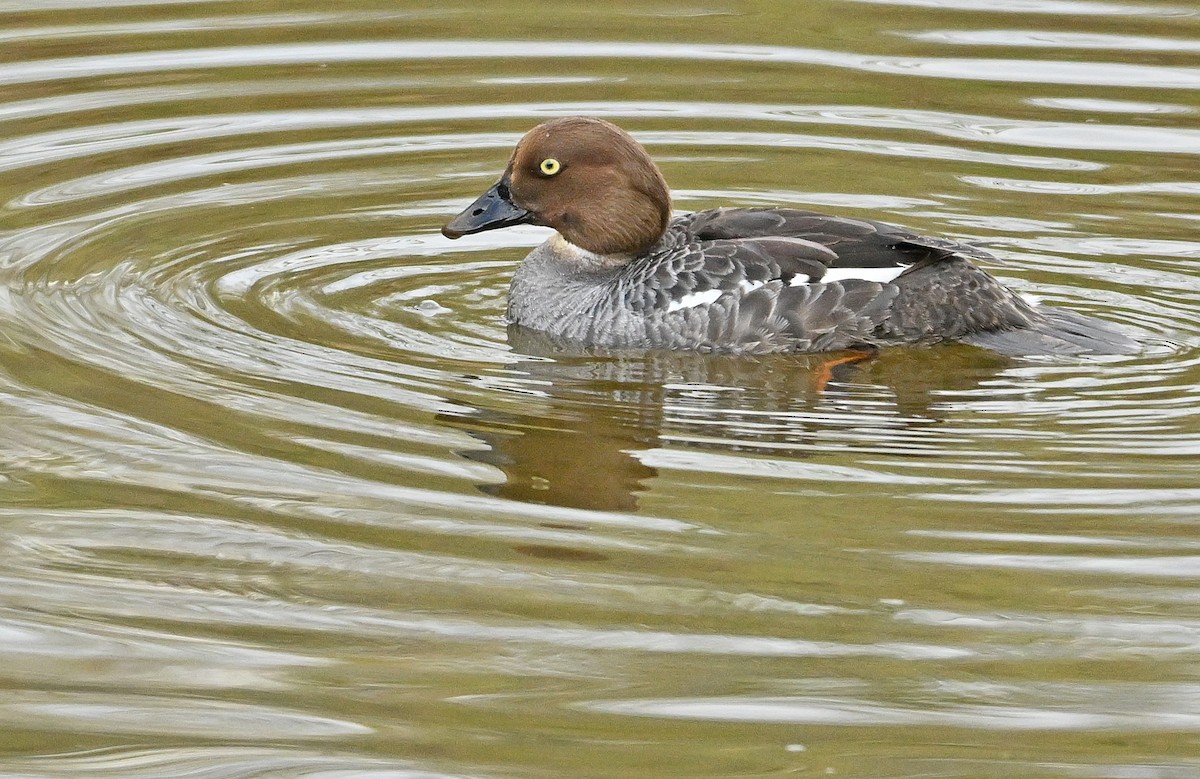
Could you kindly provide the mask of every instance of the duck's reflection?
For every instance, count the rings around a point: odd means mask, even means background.
[[[819,438],[844,441],[855,436],[881,443],[895,430],[937,424],[943,394],[971,390],[1010,364],[1010,360],[976,348],[960,345],[921,349],[893,349],[846,362],[843,354],[744,357],[680,352],[582,353],[527,330],[513,327],[509,334],[513,349],[532,358],[515,366],[530,389],[517,410],[480,408],[476,415],[444,419],[489,444],[489,450],[464,455],[494,465],[506,475],[505,483],[479,486],[485,492],[519,501],[611,511],[634,511],[646,482],[658,474],[638,454],[660,447],[767,453],[774,457],[810,457]]]

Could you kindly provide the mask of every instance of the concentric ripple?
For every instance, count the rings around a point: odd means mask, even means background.
[[[0,417],[4,419],[0,464],[0,629],[6,693],[0,705],[0,776],[541,776],[1186,776],[1195,772],[1198,547],[1191,528],[1200,511],[1200,309],[1195,46],[1200,15],[1171,3],[834,0],[832,4],[763,3],[756,9],[539,7],[537,38],[520,3],[405,9],[386,3],[144,3],[0,1]],[[548,231],[523,227],[447,241],[438,227],[495,180],[520,133],[547,117],[585,113],[626,125],[663,165],[679,210],[777,203],[882,219],[989,247],[995,273],[1020,292],[1116,323],[1142,342],[1138,354],[1107,358],[1011,360],[967,347],[890,351],[854,364],[805,355],[772,357],[569,351],[504,323],[505,293],[514,266]]]

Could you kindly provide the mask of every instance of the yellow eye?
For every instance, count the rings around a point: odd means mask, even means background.
[[[558,173],[561,169],[561,165],[559,161],[553,158],[547,158],[540,163],[539,170],[545,175],[552,176]]]

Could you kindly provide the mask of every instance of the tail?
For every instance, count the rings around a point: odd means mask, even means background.
[[[1041,321],[1028,328],[979,332],[963,338],[964,342],[1010,356],[1044,355],[1129,354],[1138,350],[1138,343],[1107,322],[1067,310],[1038,305],[1034,310],[1039,314]]]

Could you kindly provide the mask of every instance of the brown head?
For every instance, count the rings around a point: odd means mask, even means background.
[[[608,121],[581,117],[563,117],[540,124],[528,132],[518,144],[500,181],[441,230],[449,238],[526,222],[551,227],[574,245],[601,255],[624,254],[636,255],[648,249],[661,238],[671,217],[670,193],[663,176],[640,144],[624,131]]]

